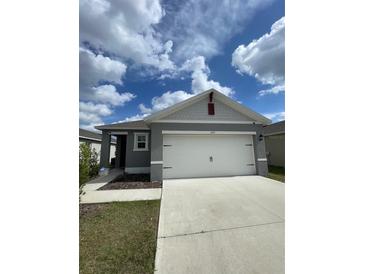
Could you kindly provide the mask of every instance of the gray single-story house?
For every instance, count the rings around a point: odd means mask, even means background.
[[[102,140],[102,136],[100,133],[94,132],[80,128],[79,129],[79,144],[84,143],[88,144],[89,145],[91,149],[95,149],[95,150],[98,154],[98,158],[100,159],[101,144]],[[109,162],[114,156],[115,158],[116,142],[116,138],[112,137],[110,145]]]
[[[116,161],[116,167],[124,168],[126,173],[150,173],[151,181],[173,178],[213,177],[226,176],[249,175],[257,174],[266,177],[268,170],[263,133],[263,126],[272,123],[269,119],[249,109],[214,89],[210,89],[177,104],[155,113],[139,121],[128,122],[97,126],[95,128],[102,131],[101,159],[101,167],[108,167],[111,136],[117,136]]]
[[[268,165],[276,166],[281,167],[285,167],[285,121],[282,121],[265,126],[263,130],[263,136],[264,134],[266,152],[268,161]]]

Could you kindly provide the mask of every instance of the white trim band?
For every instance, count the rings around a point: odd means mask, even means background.
[[[221,120],[223,121],[217,120],[159,120],[151,122],[154,123],[194,123],[213,124],[262,124],[261,122],[251,121],[233,121]]]
[[[257,161],[267,161],[267,158],[258,158]]]
[[[82,136],[78,136],[80,137],[78,138],[85,139],[93,141],[97,141],[101,143],[101,140],[99,139]]]
[[[81,139],[79,138],[84,139],[86,140],[79,140],[79,142],[95,141],[97,142],[89,142],[94,144],[96,143],[97,144],[101,144],[102,142],[102,141],[98,139],[92,138],[81,136],[78,138]],[[116,141],[111,140],[110,143],[110,145],[116,145]]]
[[[163,164],[163,161],[151,161],[151,165],[156,164]]]
[[[252,131],[188,131],[170,130],[162,130],[162,134],[171,134],[175,135],[176,134],[195,135],[256,135],[256,132]]]

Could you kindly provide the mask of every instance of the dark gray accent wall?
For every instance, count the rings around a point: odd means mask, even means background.
[[[267,162],[258,162],[257,159],[260,158],[266,158],[265,143],[263,138],[259,142],[260,134],[262,134],[263,126],[260,124],[199,124],[193,123],[189,124],[185,123],[152,123],[150,127],[151,127],[151,161],[163,161],[162,157],[162,153],[163,139],[162,130],[176,130],[199,131],[255,131],[257,136],[254,136],[254,146],[256,165],[257,174],[263,176],[267,176]],[[151,180],[162,180],[162,164],[152,164],[151,167]]]

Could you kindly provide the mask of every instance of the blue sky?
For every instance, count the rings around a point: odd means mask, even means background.
[[[215,88],[234,99],[275,121],[284,120],[284,72],[284,34],[285,30],[284,17],[284,0],[219,1],[215,0],[175,1],[141,0],[137,1],[96,0],[88,1],[80,0],[80,126],[89,129],[99,124],[138,119],[190,97],[209,88]]]

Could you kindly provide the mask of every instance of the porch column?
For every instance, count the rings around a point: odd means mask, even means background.
[[[121,157],[120,153],[121,149],[121,137],[122,137],[121,135],[117,135],[117,141],[115,155],[116,156],[115,163],[115,167],[118,168],[120,167],[120,163]]]
[[[103,168],[108,168],[109,166],[110,149],[111,137],[108,131],[104,131],[103,129],[102,134],[102,139],[100,155],[100,168],[105,167]]]
[[[162,130],[161,125],[157,124],[151,124],[151,143],[150,147],[151,155],[150,176],[151,181],[162,181],[163,173],[163,141]]]
[[[256,144],[256,161],[257,171],[258,175],[267,177],[268,173],[268,165],[266,155],[265,145],[265,141],[263,135],[263,128],[261,125],[257,127],[256,136],[254,136]]]

